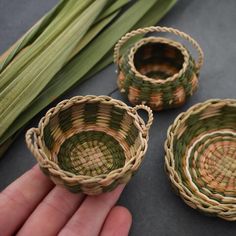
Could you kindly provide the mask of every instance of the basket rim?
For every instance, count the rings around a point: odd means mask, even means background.
[[[213,203],[214,199],[212,199],[208,196],[202,193],[203,198],[198,195],[197,196],[189,190],[188,186],[183,184],[181,178],[177,172],[175,166],[175,160],[173,150],[173,142],[176,135],[176,131],[178,131],[181,126],[191,115],[196,114],[207,108],[211,106],[231,106],[236,107],[236,99],[227,98],[229,99],[210,99],[204,102],[196,104],[190,108],[185,112],[180,113],[176,118],[172,125],[169,128],[167,132],[167,138],[164,145],[165,153],[165,168],[170,180],[174,187],[178,189],[178,193],[185,203],[194,208],[197,208],[207,213],[214,214],[221,218],[228,220],[236,220],[236,202],[228,203],[223,203],[217,202],[217,205]],[[234,216],[231,217],[229,213],[234,212]],[[209,200],[211,201],[205,201],[204,198]],[[223,200],[226,197],[222,196]]]
[[[143,130],[142,126],[144,123],[142,119],[137,115],[137,111],[132,107],[130,107],[121,101],[107,96],[102,96],[89,95],[85,96],[77,96],[62,101],[55,106],[48,110],[45,115],[41,119],[39,123],[37,128],[33,128],[35,132],[34,135],[34,147],[29,142],[29,134],[26,133],[26,140],[28,147],[34,155],[37,160],[39,164],[42,168],[46,168],[50,173],[56,176],[65,181],[75,181],[80,184],[91,183],[100,183],[105,182],[111,178],[118,179],[123,176],[126,172],[130,171],[134,171],[140,164],[139,160],[143,157],[147,150],[147,145],[148,135],[145,137],[143,134]],[[56,114],[62,109],[68,108],[76,104],[85,103],[89,101],[95,102],[97,101],[113,105],[126,110],[129,115],[134,119],[134,123],[136,127],[139,131],[139,137],[141,141],[141,145],[137,151],[137,155],[133,156],[130,160],[126,161],[123,167],[113,170],[107,174],[102,174],[94,176],[82,175],[77,175],[71,172],[61,169],[57,163],[49,159],[45,152],[42,141],[43,131],[44,128],[48,123],[51,117]]]
[[[147,81],[153,84],[164,84],[170,82],[172,82],[180,78],[186,71],[189,65],[190,55],[186,48],[180,43],[171,39],[162,37],[147,37],[140,40],[133,45],[129,51],[128,58],[128,63],[132,72],[133,72],[136,77],[145,81]],[[167,78],[163,80],[161,79],[154,79],[147,76],[139,72],[136,68],[134,64],[134,57],[139,48],[148,43],[159,43],[166,44],[173,47],[177,48],[181,53],[183,56],[183,60],[184,60],[181,68],[178,72]]]

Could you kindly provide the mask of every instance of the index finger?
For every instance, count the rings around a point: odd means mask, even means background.
[[[21,225],[27,218],[38,204],[51,189],[53,187],[53,183],[40,171],[38,164],[35,167],[25,173],[25,174],[15,181],[4,190],[0,194],[0,231],[2,235],[12,235]]]

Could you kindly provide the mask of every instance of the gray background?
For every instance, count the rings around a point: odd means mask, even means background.
[[[163,146],[166,136],[167,128],[181,111],[184,111],[192,105],[210,98],[234,98],[236,86],[235,70],[236,54],[236,32],[235,28],[236,20],[236,0],[222,1],[218,0],[180,0],[172,10],[159,24],[178,28],[192,35],[201,45],[205,53],[205,63],[201,72],[200,87],[197,93],[182,108],[156,113],[154,122],[150,132],[149,148],[144,162],[139,171],[127,186],[119,202],[131,210],[133,217],[133,224],[130,235],[199,235],[212,235],[216,236],[227,235],[236,235],[236,224],[232,222],[227,222],[220,219],[207,217],[185,205],[180,198],[175,195],[171,188],[167,177],[163,169],[164,161],[164,153]],[[0,0],[0,53],[5,51],[12,44],[49,9],[58,1],[56,0]],[[24,133],[23,131],[0,162],[0,189],[2,189],[31,167],[35,162],[33,157],[26,147],[24,140]],[[92,94],[99,95],[111,93],[116,87],[116,76],[113,64],[105,70],[68,93],[65,97]],[[28,126],[34,126],[43,114],[41,112]],[[116,90],[111,96],[126,101]]]

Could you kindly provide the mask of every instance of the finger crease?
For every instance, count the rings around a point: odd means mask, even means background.
[[[67,211],[65,210],[66,209],[60,206],[55,205],[55,204],[50,201],[45,199],[43,202],[43,204],[47,205],[46,206],[51,208],[62,214],[66,216],[67,215]]]
[[[12,202],[13,202],[19,206],[19,207],[30,210],[31,208],[29,204],[27,204],[29,200],[23,193],[24,192],[19,191],[18,189],[14,189],[14,193],[11,191],[7,189],[2,192],[1,191],[1,195],[5,196],[6,199]]]

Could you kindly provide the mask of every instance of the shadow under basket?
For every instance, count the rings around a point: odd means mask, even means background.
[[[147,149],[148,131],[151,125],[153,118],[151,110],[145,106],[137,106],[133,108],[129,107],[122,102],[105,96],[79,96],[71,99],[63,101],[53,108],[49,110],[40,122],[38,128],[33,128],[27,131],[26,138],[27,145],[36,158],[41,168],[45,174],[49,175],[53,182],[57,184],[63,185],[72,192],[82,192],[90,195],[94,195],[113,190],[119,184],[128,182],[133,174],[139,167],[145,154]],[[149,118],[146,125],[136,111],[140,109],[147,110]]]
[[[177,117],[173,125],[169,128],[165,145],[166,154],[165,159],[165,167],[172,184],[178,195],[191,207],[211,216],[217,216],[226,220],[232,221],[236,221],[236,100],[230,99],[225,99],[221,100],[209,100],[203,103],[199,103]]]
[[[117,81],[120,92],[126,95],[131,103],[132,105],[141,104],[145,104],[154,110],[161,110],[171,108],[178,107],[184,104],[187,98],[191,96],[198,89],[198,82],[199,70],[203,63],[203,53],[198,43],[188,35],[173,28],[161,27],[156,26],[139,29],[128,33],[120,39],[115,47],[114,54],[114,59],[118,66],[118,79]],[[139,34],[147,33],[149,32],[166,32],[174,34],[183,38],[191,43],[197,50],[199,57],[196,63],[187,48],[180,43],[170,39],[161,37],[148,37],[140,40],[131,46],[120,56],[120,48],[131,38]]]

